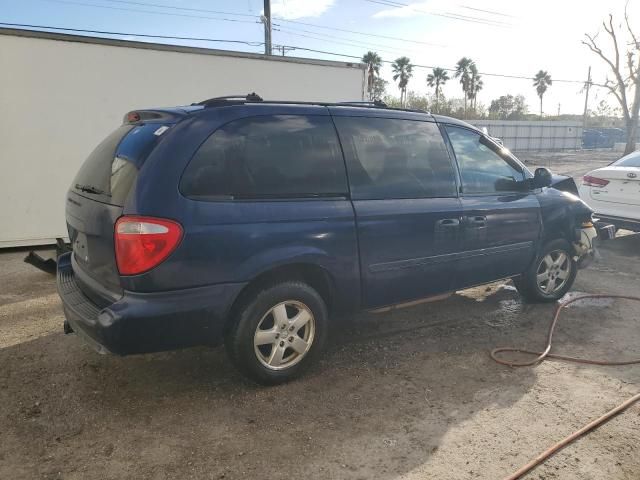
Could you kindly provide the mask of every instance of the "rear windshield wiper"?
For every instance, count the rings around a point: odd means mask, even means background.
[[[75,184],[75,188],[80,191],[87,193],[99,195],[102,195],[111,196],[103,190],[100,189],[94,186],[90,185]]]

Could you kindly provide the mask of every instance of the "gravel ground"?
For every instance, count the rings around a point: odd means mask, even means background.
[[[337,320],[324,359],[302,379],[287,385],[264,389],[247,382],[230,365],[222,349],[197,348],[160,354],[127,357],[99,356],[74,335],[62,335],[62,313],[53,278],[21,262],[25,251],[0,253],[0,445],[0,478],[5,479],[242,479],[246,478],[367,479],[497,479],[505,476],[560,439],[638,392],[640,366],[600,367],[549,361],[534,368],[512,369],[495,364],[487,354],[492,347],[513,345],[537,349],[542,345],[553,305],[525,305],[509,283],[499,283],[459,292],[448,299],[384,314],[363,314]],[[635,407],[569,447],[525,478],[530,479],[640,479],[640,405]],[[601,358],[640,358],[639,306],[629,302],[583,302],[567,309],[554,338],[557,352]],[[601,245],[601,258],[580,273],[572,292],[638,294],[640,282],[640,235],[628,235]]]

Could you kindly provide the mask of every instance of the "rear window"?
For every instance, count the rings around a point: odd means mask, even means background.
[[[640,152],[634,152],[620,159],[613,163],[613,166],[626,167],[640,167]]]
[[[146,158],[155,145],[159,136],[155,134],[161,126],[157,124],[148,124],[139,126],[125,125],[118,128],[99,144],[84,162],[74,180],[71,188],[79,194],[106,203],[123,206],[126,199],[137,177],[137,173]]]
[[[207,200],[245,198],[299,198],[341,196],[348,192],[345,168],[336,132],[329,117],[293,115],[272,115],[243,118],[226,124],[214,132],[199,149],[185,170],[180,187],[183,194],[192,198]]]

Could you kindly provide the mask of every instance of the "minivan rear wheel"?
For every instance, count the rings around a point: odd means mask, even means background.
[[[249,298],[238,310],[236,321],[226,337],[226,349],[233,363],[241,372],[258,383],[271,385],[286,382],[302,374],[314,361],[322,349],[326,337],[327,327],[327,309],[324,301],[315,289],[303,282],[291,281],[268,286]]]
[[[519,292],[527,301],[536,302],[553,302],[563,297],[573,285],[577,272],[577,264],[573,257],[571,246],[566,240],[560,239],[547,243],[529,269],[520,277],[514,279],[514,283]]]

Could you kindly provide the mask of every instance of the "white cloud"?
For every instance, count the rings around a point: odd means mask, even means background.
[[[333,5],[335,0],[275,0],[271,6],[272,16],[291,20],[308,17],[316,17],[321,15]]]

